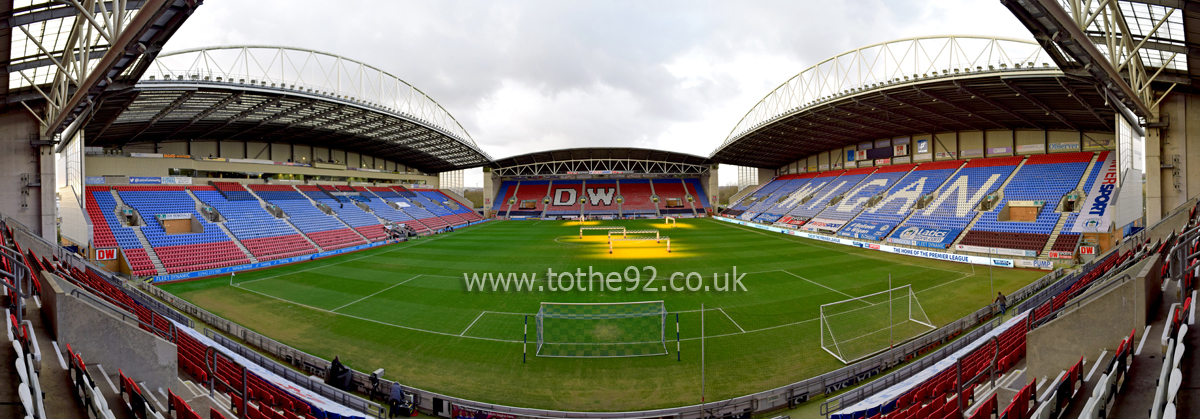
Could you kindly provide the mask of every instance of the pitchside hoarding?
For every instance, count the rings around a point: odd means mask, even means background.
[[[888,234],[894,226],[889,224],[880,224],[855,221],[850,223],[839,232],[839,235],[860,239],[873,240],[880,240]]]
[[[896,247],[884,244],[869,243],[784,228],[759,224],[720,216],[714,217],[714,219],[739,225],[785,234],[803,237],[809,239],[886,252],[947,261],[1012,268],[1016,264],[1010,259],[991,258],[906,248]]]
[[[894,243],[906,245],[945,249],[951,244],[961,231],[961,229],[932,228],[909,226],[898,229],[892,235],[888,237],[887,241]]]

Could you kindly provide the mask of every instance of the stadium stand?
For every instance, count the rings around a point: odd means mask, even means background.
[[[149,276],[159,273],[147,252],[137,237],[133,229],[122,224],[116,217],[116,202],[109,187],[88,186],[86,190],[87,212],[93,223],[94,244],[97,248],[114,247],[120,248],[130,266],[132,273],[139,276]]]
[[[411,217],[431,231],[437,231],[449,227],[450,224],[424,207],[423,201],[428,201],[419,198],[416,193],[403,187],[397,186],[391,188],[399,195],[392,200],[402,206],[401,210],[405,212]]]
[[[414,191],[416,200],[420,202],[432,213],[450,225],[456,227],[460,227],[466,225],[469,221],[457,214],[446,206],[450,200],[447,196],[437,191]]]
[[[711,206],[708,197],[705,193],[704,188],[701,184],[700,179],[692,178],[687,178],[684,183],[688,193],[692,194],[701,205],[702,208],[707,212],[711,211]]]
[[[170,186],[120,186],[114,187],[123,202],[133,208],[142,218],[146,224],[139,229],[168,273],[175,273],[239,265],[250,262],[245,255],[220,228],[204,219],[196,207],[196,203],[185,188]],[[193,233],[167,234],[158,216],[189,215],[202,231]],[[197,190],[213,190],[207,186],[193,186]]]
[[[795,207],[786,214],[791,218],[805,222],[809,221],[818,213],[825,209],[826,205],[839,191],[851,187],[873,170],[872,168],[853,169],[856,173],[852,175],[854,179],[843,179],[842,176],[846,175],[848,171],[837,170],[818,173],[799,193],[793,195],[797,201]],[[794,197],[789,196],[789,202]],[[868,170],[861,174],[862,170]],[[802,201],[807,198],[807,202]]]
[[[548,194],[549,181],[544,181],[536,180],[534,181],[521,181],[515,192],[516,199],[516,203],[512,205],[505,215],[509,217],[516,216],[520,216],[535,217],[540,216],[544,208],[543,200]]]
[[[911,226],[949,231],[952,236],[939,244],[927,244],[931,246],[944,248],[950,245],[968,226],[978,213],[975,208],[983,198],[999,189],[1023,160],[1024,156],[972,159],[952,178],[936,192],[935,196],[926,208],[916,210],[901,227]]]
[[[584,213],[588,215],[611,215],[615,216],[619,213],[616,199],[617,193],[617,185],[615,181],[597,180],[588,180],[585,186],[585,195]]]
[[[724,213],[729,216],[738,217],[747,220],[752,219],[753,215],[748,218],[744,216],[751,208],[765,199],[777,189],[784,185],[790,178],[786,179],[776,178],[769,182],[760,186],[754,191],[743,196],[741,200],[730,204]]]
[[[858,214],[872,198],[886,191],[912,170],[917,165],[909,164],[883,166],[862,180],[856,187],[848,189],[836,205],[831,205],[813,217],[827,220],[842,221],[848,221]],[[843,178],[851,176],[849,172]]]
[[[247,200],[230,201],[226,199],[229,193],[216,191],[195,191],[194,193],[202,202],[215,208],[224,218],[224,225],[255,257],[259,261],[265,261],[318,252],[315,248],[282,220],[276,218],[264,209],[256,199],[243,189],[241,191],[251,198]]]
[[[215,182],[210,182],[215,188],[226,199],[230,201],[249,201],[256,200],[240,183],[232,182]]]
[[[971,230],[966,233],[961,243],[965,245],[1023,250],[1040,253],[1063,214],[1055,211],[1065,193],[1075,189],[1093,157],[1093,153],[1068,153],[1064,154],[1045,154],[1031,156],[1002,191],[1003,197],[992,210],[981,213]],[[1041,204],[1034,221],[999,220],[1001,215],[1007,215],[1005,210],[1012,201],[1025,201]]]
[[[1051,250],[1058,252],[1074,252],[1078,246],[1081,236],[1079,233],[1061,232],[1057,238],[1056,238]],[[1100,171],[1094,167],[1089,174],[1082,190],[1086,192],[1090,191]],[[1078,210],[1067,214],[1063,226],[1073,226],[1078,214]],[[1102,162],[1108,157],[1109,151],[1101,151],[1096,159],[1096,162]]]
[[[653,202],[652,197],[654,194],[650,181],[645,179],[623,179],[618,181],[619,185],[619,191],[623,199],[621,206],[622,215],[626,216],[637,215],[644,216],[648,215],[652,216],[657,214],[658,206]]]
[[[480,221],[484,218],[472,208],[442,191],[430,192],[431,199],[436,199],[443,203],[443,206],[447,208],[451,213],[459,217],[464,221],[470,223]]]
[[[839,220],[822,218],[818,216],[834,205],[840,203],[851,190],[869,176],[877,170],[873,167],[850,169],[831,181],[830,185],[822,189],[807,203],[789,213],[792,217],[806,221],[804,228],[817,232],[817,228],[834,231],[844,223]]]
[[[503,181],[499,189],[496,198],[493,202],[492,209],[493,213],[499,214],[502,212],[507,213],[509,206],[509,201],[513,194],[517,189],[518,181]]]
[[[331,250],[358,245],[367,243],[362,237],[355,233],[335,216],[324,213],[295,188],[290,185],[249,185],[250,189],[261,198],[277,206],[288,216],[287,220],[308,237],[322,249]],[[327,193],[313,187],[308,187],[308,193],[319,198],[323,196],[330,197]]]
[[[768,207],[760,213],[755,215],[755,219],[761,222],[782,222],[786,224],[794,224],[800,220],[793,221],[787,214],[798,205],[806,196],[811,195],[814,190],[824,186],[829,179],[823,179],[814,183],[814,179],[819,175],[817,172],[795,175],[787,175],[779,179],[787,182],[778,187],[775,192],[764,198]]]
[[[885,237],[910,214],[918,200],[940,187],[945,181],[963,165],[963,161],[946,161],[922,163],[897,182],[878,203],[862,211],[839,231],[839,235],[871,240],[881,240]]]
[[[555,216],[579,216],[581,209],[579,201],[585,196],[583,181],[573,180],[554,181],[550,188],[550,203],[544,214]]]
[[[666,215],[681,214],[694,214],[691,204],[686,198],[688,194],[681,179],[653,179],[654,190],[659,197],[660,214]],[[673,207],[668,206],[673,202],[678,202],[681,206]]]

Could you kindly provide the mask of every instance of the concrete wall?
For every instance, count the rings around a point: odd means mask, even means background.
[[[180,391],[177,376],[177,346],[141,329],[135,320],[124,319],[114,314],[113,309],[96,307],[92,301],[67,294],[59,294],[56,300],[59,344],[69,344],[91,364],[102,364],[110,373],[119,368],[128,376],[139,382],[144,381],[147,387],[153,390],[157,389]]]
[[[33,183],[37,183],[41,156],[39,150],[31,145],[31,140],[38,140],[38,123],[30,113],[22,108],[0,115],[0,212],[6,214],[36,232],[41,232],[41,217],[44,211],[53,217],[54,207],[43,208],[43,204],[39,198],[40,188],[34,187],[26,188],[21,176],[26,174]],[[55,188],[53,164],[51,166],[49,183],[42,183],[49,188]],[[53,162],[53,156],[47,157]]]
[[[1075,308],[1068,308],[1055,319],[1028,333],[1026,342],[1028,371],[1035,380],[1047,377],[1051,379],[1083,357],[1094,360],[1102,350],[1115,351],[1121,340],[1137,329],[1135,338],[1139,338],[1144,331],[1149,310],[1156,309],[1161,296],[1148,291],[1162,282],[1158,274],[1161,263],[1160,257],[1152,256],[1113,277],[1118,278],[1127,273],[1134,279],[1106,289],[1102,288],[1105,284],[1094,285],[1092,289],[1104,289],[1100,294],[1092,296]]]

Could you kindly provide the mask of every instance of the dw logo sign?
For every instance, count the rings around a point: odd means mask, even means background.
[[[584,191],[586,195],[583,199],[577,199],[578,190],[573,188],[556,189],[553,194],[552,206],[572,206],[582,202],[595,206],[611,206],[614,197],[616,188],[586,188]]]

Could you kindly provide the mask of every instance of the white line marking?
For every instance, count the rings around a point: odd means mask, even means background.
[[[1085,382],[1089,382],[1093,376],[1095,372],[1103,360],[1106,354],[1107,354],[1107,350],[1103,350],[1099,357],[1085,378]]]
[[[475,319],[475,320],[470,323],[463,331],[459,336],[465,336],[465,334],[481,317],[485,314],[489,312],[487,311],[482,311]]]
[[[746,332],[739,324],[726,313],[723,309],[719,308],[718,310],[728,318],[742,333]]]
[[[346,307],[357,303],[372,297],[379,294],[383,292],[404,284],[423,275],[419,274],[402,282],[401,282],[388,287],[364,297],[331,310],[331,312],[336,312],[336,311]]]
[[[67,365],[57,344],[57,341],[52,341],[52,345],[54,349],[58,359],[60,365],[63,370],[67,370],[69,369]]]
[[[96,366],[104,377],[112,389],[114,393],[120,395],[120,390],[114,385],[106,371],[103,368],[101,364],[96,364]]]
[[[785,270],[781,269],[779,271],[786,273],[806,281],[819,286],[854,299],[858,299],[859,298],[846,293],[816,282],[803,277]]]
[[[370,254],[326,265],[317,266],[310,268],[263,278],[239,282],[233,285],[239,287],[244,284],[270,279],[323,268],[342,264],[367,258],[390,253],[433,241],[453,235],[454,234],[442,234],[429,239],[422,240],[418,240],[406,246],[401,246],[382,252]],[[490,225],[496,225],[496,223],[491,223]],[[455,232],[460,231],[456,229]]]
[[[1142,338],[1134,354],[1135,356],[1140,355],[1141,352],[1146,340],[1146,338],[1149,334],[1151,329],[1152,329],[1152,325],[1147,325]]]

